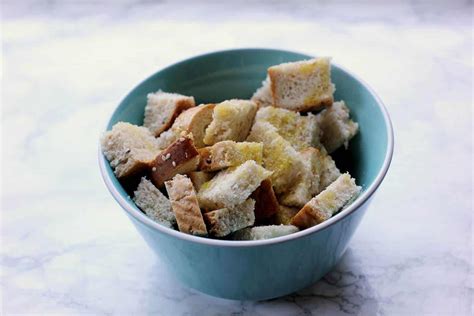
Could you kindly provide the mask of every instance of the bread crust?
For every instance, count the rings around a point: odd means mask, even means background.
[[[252,198],[256,201],[255,206],[255,216],[257,224],[264,222],[270,218],[279,211],[279,206],[278,201],[273,188],[271,180],[268,178],[261,182],[260,186],[251,194],[251,198]]]
[[[194,143],[197,148],[205,147],[203,140],[205,133],[206,129],[212,120],[212,116],[215,105],[211,103],[209,104],[204,104],[194,107],[188,109],[182,112],[176,119],[172,127],[172,129],[177,131],[178,133],[182,131],[193,134]]]
[[[302,229],[308,228],[319,224],[328,219],[326,215],[317,208],[312,207],[310,204],[307,204],[291,219],[290,224],[298,227]]]
[[[194,147],[192,139],[188,137],[182,136],[161,152],[152,163],[149,172],[149,176],[154,185],[158,187],[162,187],[165,181],[170,179],[177,174],[184,174],[196,170],[199,162],[199,154],[196,148]]]

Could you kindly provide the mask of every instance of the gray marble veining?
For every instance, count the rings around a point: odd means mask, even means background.
[[[147,2],[131,1],[103,2],[5,1],[2,7],[2,201],[0,265],[1,269],[2,314],[192,315],[469,315],[473,313],[473,288],[472,83],[472,2],[445,2],[404,1],[400,2],[271,2],[230,4],[223,2]],[[140,238],[101,182],[96,160],[98,138],[108,117],[118,102],[134,85],[161,67],[199,53],[235,47],[270,47],[291,49],[319,55],[329,55],[368,82],[386,103],[394,124],[396,145],[392,166],[343,259],[324,279],[309,288],[282,298],[260,302],[237,302],[213,298],[183,287],[169,274]]]

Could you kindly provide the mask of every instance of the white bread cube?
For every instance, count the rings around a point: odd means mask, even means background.
[[[223,237],[228,235],[231,233],[254,224],[255,220],[254,210],[255,202],[253,199],[247,199],[246,201],[239,205],[229,208],[224,208],[204,213],[203,216],[209,228],[209,234],[218,237]]]
[[[318,114],[320,126],[322,133],[321,141],[328,153],[331,153],[343,145],[347,150],[349,141],[358,133],[358,124],[351,120],[349,115],[350,111],[343,101],[339,101],[334,103],[334,104]]]
[[[257,104],[258,108],[270,106],[274,105],[273,104],[273,96],[272,98],[270,79],[267,74],[266,79],[262,82],[262,86],[256,90],[256,91],[251,98],[251,101],[253,101]]]
[[[266,226],[261,226],[249,228],[245,228],[234,233],[232,237],[235,240],[261,240],[274,238],[283,236],[291,234],[299,231],[298,227],[291,225],[270,225]]]
[[[274,106],[284,108],[295,111],[310,111],[318,109],[325,106],[330,106],[333,102],[333,93],[335,89],[331,81],[331,71],[330,58],[317,58],[309,60],[285,63],[268,68],[268,74],[270,78]]]
[[[184,111],[178,116],[170,129],[162,133],[158,139],[161,149],[165,148],[182,136],[185,135],[192,138],[196,147],[200,148],[205,146],[203,140],[206,129],[212,120],[212,115],[215,104],[202,104],[196,107],[192,107]]]
[[[249,142],[221,141],[212,146],[199,149],[200,157],[201,157],[200,162],[199,169],[206,171],[217,171],[226,168],[240,165],[241,164],[248,160],[254,160],[259,164],[263,164],[263,146],[261,143]]]
[[[155,93],[151,93],[147,95],[147,102],[144,113],[144,126],[150,130],[154,136],[158,136],[164,131],[170,128],[176,118],[182,111],[195,106],[195,101],[193,97],[186,96],[174,93],[169,93],[161,91],[161,90]]]
[[[288,206],[297,207],[301,208],[315,195],[319,193],[320,181],[320,176],[322,169],[322,165],[321,154],[318,149],[309,147],[299,152],[304,165],[304,168],[297,182],[286,192],[280,196],[279,200],[281,204]]]
[[[164,182],[171,202],[171,206],[176,218],[179,230],[184,233],[200,236],[204,236],[207,235],[207,229],[201,212],[193,185],[189,178],[178,173],[172,180]]]
[[[213,210],[221,208],[231,208],[244,202],[260,184],[263,180],[269,177],[272,173],[256,163],[255,161],[250,160],[237,167],[227,169],[220,172],[211,180],[202,185],[198,193],[198,197],[201,208],[208,210]]]
[[[151,165],[149,174],[153,184],[159,188],[161,188],[166,180],[173,178],[177,174],[184,174],[196,170],[199,162],[199,154],[196,148],[194,147],[193,142],[189,137],[180,137],[158,155]]]
[[[130,124],[125,122],[119,122],[113,126],[111,131],[106,131],[101,139],[101,147],[104,154],[113,169],[115,174],[118,178],[122,178],[138,174],[146,170],[160,152],[160,148],[156,140],[147,128]]]
[[[273,172],[271,179],[276,193],[279,194],[283,193],[295,183],[300,175],[304,167],[300,156],[297,151],[293,148],[289,142],[279,135],[276,128],[272,125],[266,122],[262,122],[256,121],[247,140],[257,142],[262,142],[264,146],[263,151],[263,159],[265,168]]]
[[[307,203],[291,220],[291,224],[303,229],[314,226],[328,219],[359,194],[361,187],[357,186],[354,179],[347,173],[341,175],[323,191]]]
[[[229,140],[240,142],[245,140],[248,134],[257,110],[257,106],[253,101],[232,99],[218,104],[214,108],[212,121],[205,131],[204,142],[207,145],[212,145],[220,141]]]
[[[150,218],[158,223],[170,228],[176,223],[176,219],[174,214],[171,209],[171,204],[169,200],[147,179],[143,177],[136,190],[134,193],[134,197],[133,199],[136,205]]]
[[[267,122],[271,124],[276,128],[278,133],[292,145],[298,151],[308,147],[315,147],[319,146],[319,135],[320,131],[318,126],[319,124],[317,117],[309,112],[305,117],[296,112],[284,109],[273,107],[266,107],[258,109],[255,120],[261,122]]]

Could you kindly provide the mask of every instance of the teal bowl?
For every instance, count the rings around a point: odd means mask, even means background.
[[[336,86],[335,100],[344,100],[351,110],[352,116],[359,124],[361,132],[351,141],[349,149],[336,152],[335,159],[340,169],[349,171],[363,188],[362,193],[351,205],[320,225],[289,235],[268,240],[250,241],[231,241],[210,239],[188,235],[162,226],[151,220],[136,207],[116,178],[106,159],[99,150],[99,165],[106,186],[147,243],[157,254],[176,278],[185,285],[213,296],[238,300],[263,300],[285,295],[309,286],[317,281],[332,269],[344,253],[373,196],[387,173],[393,153],[393,134],[390,119],[381,101],[365,83],[340,66],[332,64],[332,79]],[[134,88],[122,101],[112,115],[107,125],[107,130],[120,121],[142,124],[147,93],[160,89],[194,96],[199,103],[215,102],[232,98],[248,99],[265,78],[267,68],[274,64],[311,58],[310,56],[294,52],[269,49],[239,49],[211,53],[191,58],[175,64],[157,72]]]

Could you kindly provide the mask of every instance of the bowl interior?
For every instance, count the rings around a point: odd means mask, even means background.
[[[192,58],[175,64],[156,73],[141,83],[130,92],[120,104],[112,116],[106,128],[111,129],[114,124],[120,121],[124,121],[139,125],[143,123],[144,108],[146,104],[146,95],[159,89],[194,96],[197,103],[211,103],[233,98],[248,99],[261,84],[266,75],[266,71],[269,66],[285,62],[311,58],[311,56],[293,52],[267,49],[243,49],[212,53]],[[386,155],[388,143],[387,127],[382,110],[378,104],[376,97],[370,92],[366,86],[346,71],[333,64],[332,69],[332,81],[336,84],[335,101],[344,100],[351,111],[352,118],[359,123],[359,133],[350,143],[348,150],[340,149],[333,155],[339,168],[343,171],[349,171],[359,184],[365,189],[372,184],[382,167]],[[114,175],[108,163],[106,163],[106,171],[120,194],[126,199],[128,195]],[[137,207],[130,202],[133,208]]]

